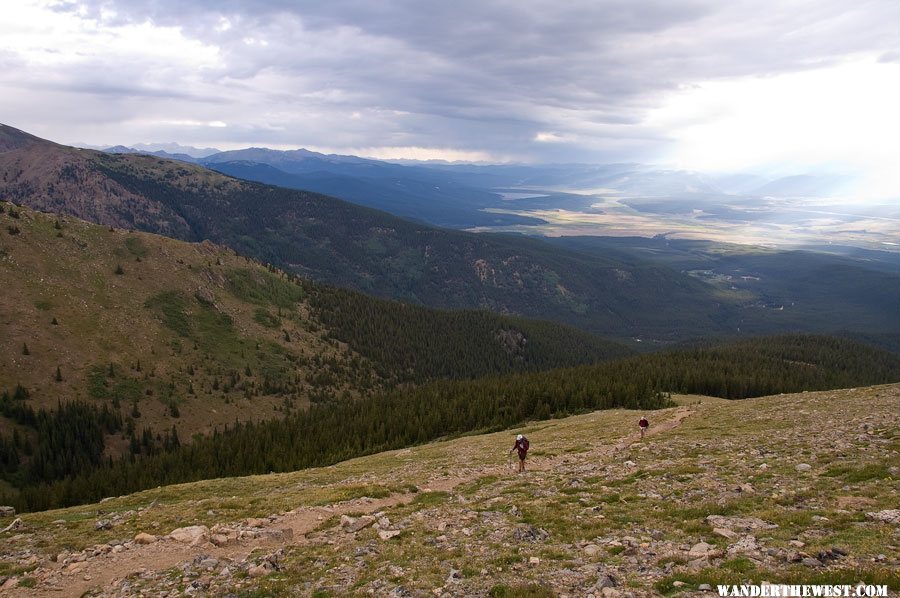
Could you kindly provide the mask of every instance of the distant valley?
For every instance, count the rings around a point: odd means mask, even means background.
[[[9,200],[118,227],[133,228],[194,241],[208,239],[303,276],[381,296],[441,308],[473,308],[557,321],[622,341],[663,344],[712,335],[760,334],[781,331],[898,333],[900,325],[893,316],[900,299],[900,276],[890,266],[894,253],[871,251],[863,258],[817,253],[815,258],[782,260],[776,250],[739,245],[719,245],[713,253],[720,259],[746,259],[755,254],[779,264],[781,280],[805,281],[791,289],[770,287],[771,278],[746,272],[760,284],[725,284],[703,264],[679,262],[666,256],[670,244],[661,242],[643,256],[569,243],[550,243],[522,236],[476,234],[433,227],[314,193],[297,191],[231,178],[194,164],[145,155],[113,154],[67,148],[3,127],[0,158],[0,193]],[[267,160],[282,167],[317,172],[328,164],[339,171],[358,172],[360,168],[387,185],[399,171],[470,189],[489,187],[505,189],[507,199],[495,193],[497,200],[549,213],[551,204],[582,214],[584,196],[569,194],[549,196],[513,191],[513,184],[551,184],[571,175],[576,184],[627,179],[637,186],[652,186],[658,193],[673,192],[687,184],[682,175],[647,173],[643,180],[630,175],[637,167],[629,164],[583,169],[514,167],[411,167],[350,157],[329,157],[302,151],[249,150],[215,154],[205,159],[234,165],[233,159]],[[633,205],[647,210],[679,212],[688,200]],[[689,182],[709,192],[713,185],[693,176]],[[648,211],[642,218],[655,221],[656,215]],[[474,194],[473,207],[484,198]],[[573,223],[566,233],[579,230]]]
[[[262,148],[217,152],[194,149],[199,157],[155,151],[154,155],[186,160],[243,179],[322,193],[438,226],[479,231],[510,232],[544,236],[664,236],[677,239],[699,239],[791,249],[828,243],[900,252],[900,209],[890,201],[867,202],[856,197],[854,179],[848,176],[803,174],[769,178],[748,174],[714,175],[635,164],[584,165],[455,165],[409,162],[401,164],[349,156],[327,155],[305,150],[278,151]],[[134,152],[139,150],[118,146],[113,151]]]

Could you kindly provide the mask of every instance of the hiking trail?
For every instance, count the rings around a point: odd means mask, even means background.
[[[218,546],[206,541],[194,545],[182,543],[164,536],[149,544],[134,544],[130,549],[119,552],[110,551],[66,564],[48,562],[35,572],[41,574],[42,582],[35,588],[15,588],[16,595],[44,596],[122,595],[116,588],[125,578],[163,572],[199,558],[210,558],[238,564],[251,557],[253,553],[271,551],[286,547],[305,545],[315,542],[314,532],[322,531],[331,519],[352,513],[356,515],[369,515],[410,503],[421,492],[450,492],[459,485],[487,475],[499,475],[512,481],[521,479],[506,463],[469,468],[464,476],[439,476],[431,478],[418,486],[420,492],[397,493],[381,498],[362,497],[325,506],[301,506],[285,513],[252,520],[255,538],[241,539]],[[529,458],[526,472],[521,478],[541,484],[540,474],[554,471],[575,460],[598,457],[602,459],[613,458],[640,440],[639,431],[627,435],[612,445],[608,443],[592,447],[588,453]],[[646,437],[663,434],[676,428],[695,411],[683,406],[658,411],[661,420],[647,431]],[[239,521],[227,525],[240,525]]]

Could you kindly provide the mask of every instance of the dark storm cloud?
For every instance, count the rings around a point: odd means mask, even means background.
[[[563,159],[604,158],[618,146],[637,155],[651,153],[666,134],[638,126],[666,92],[697,81],[746,75],[762,75],[823,66],[860,51],[896,57],[900,4],[890,0],[871,2],[744,2],[647,0],[555,1],[464,0],[453,2],[342,0],[299,2],[288,0],[82,0],[59,5],[56,9],[81,14],[106,26],[146,23],[180,29],[184,35],[218,49],[222,65],[198,75],[198,86],[176,92],[206,100],[218,90],[247,103],[246,112],[224,116],[240,130],[262,132],[274,142],[356,146],[405,145],[487,150],[498,155]],[[270,121],[249,123],[248,113]],[[534,142],[543,131],[545,143]]]

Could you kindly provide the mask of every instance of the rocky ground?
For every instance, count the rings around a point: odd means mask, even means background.
[[[470,437],[356,459],[327,468],[167,487],[70,509],[0,518],[0,594],[31,596],[223,596],[295,595],[316,596],[626,596],[702,594],[723,583],[874,583],[900,590],[900,486],[900,384],[870,388],[786,395],[734,402],[702,397],[675,397],[680,406],[650,413],[651,431],[642,441],[636,432],[637,412],[617,410],[534,424],[523,429],[532,445],[526,474],[516,474],[509,451],[516,431]]]

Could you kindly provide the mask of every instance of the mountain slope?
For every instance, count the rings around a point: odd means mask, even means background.
[[[234,427],[211,437],[196,439],[189,448],[176,446],[147,454],[142,460],[124,459],[114,462],[94,462],[62,480],[33,475],[55,456],[37,453],[32,464],[22,470],[21,492],[7,499],[21,508],[36,510],[128,493],[144,488],[208,478],[297,469],[334,463],[354,456],[431,441],[445,436],[506,428],[533,419],[547,419],[593,409],[628,408],[657,409],[669,403],[662,389],[740,399],[771,393],[892,382],[900,379],[900,357],[848,340],[806,336],[765,337],[726,345],[655,353],[589,366],[469,380],[440,380],[412,388],[402,388],[353,401],[337,401],[291,415],[279,421]],[[5,441],[13,466],[20,451]]]
[[[398,304],[286,277],[212,243],[190,244],[154,235],[107,228],[66,217],[44,214],[0,202],[0,279],[5,285],[0,304],[3,343],[0,347],[0,390],[14,394],[18,385],[30,394],[29,406],[49,408],[80,397],[96,405],[112,405],[124,416],[140,411],[137,425],[160,432],[175,424],[184,438],[237,420],[277,418],[294,408],[344,395],[361,396],[405,382],[445,377],[461,378],[572,365],[626,355],[629,350],[559,324],[518,320],[479,312],[442,312]]]
[[[431,181],[413,178],[408,174],[388,178],[341,174],[324,170],[298,174],[288,173],[267,164],[243,161],[209,163],[209,167],[230,176],[295,189],[311,191],[336,197],[406,218],[425,222],[432,225],[459,229],[480,226],[501,226],[519,224],[542,224],[543,220],[536,218],[486,212],[484,208],[503,207],[500,196],[488,191],[466,187],[449,180]]]
[[[770,248],[694,240],[658,238],[562,237],[548,242],[577,251],[636,264],[651,262],[686,273],[740,299],[746,307],[740,326],[742,332],[751,334],[770,333],[779,330],[825,331],[832,333],[842,330],[862,331],[868,336],[875,334],[896,335],[900,330],[900,321],[895,316],[900,300],[900,254],[894,252],[863,250],[833,247],[826,251],[777,250]]]
[[[515,475],[506,456],[516,431],[468,437],[355,459],[330,467],[283,474],[214,480],[150,490],[93,505],[22,516],[21,529],[4,533],[0,568],[23,595],[45,595],[62,590],[68,595],[185,592],[336,596],[353,595],[582,596],[695,594],[702,584],[887,584],[892,592],[900,591],[900,554],[891,538],[896,532],[896,442],[900,385],[775,396],[736,402],[697,396],[677,396],[679,407],[653,412],[648,437],[639,440],[635,427],[641,411],[605,411],[523,426],[532,446],[526,475]],[[763,437],[764,445],[746,441]],[[207,526],[184,531],[186,525]]]
[[[0,152],[0,196],[42,210],[68,214],[119,227],[140,229],[188,240],[208,239],[299,274],[383,296],[444,308],[477,308],[569,323],[594,332],[625,338],[636,336],[671,339],[733,330],[734,308],[725,297],[711,294],[707,285],[667,269],[653,266],[632,266],[560,250],[537,240],[503,236],[478,235],[431,228],[321,195],[279,188],[233,179],[198,166],[140,155],[112,154],[68,148],[47,142]],[[5,136],[26,135],[4,126]]]

